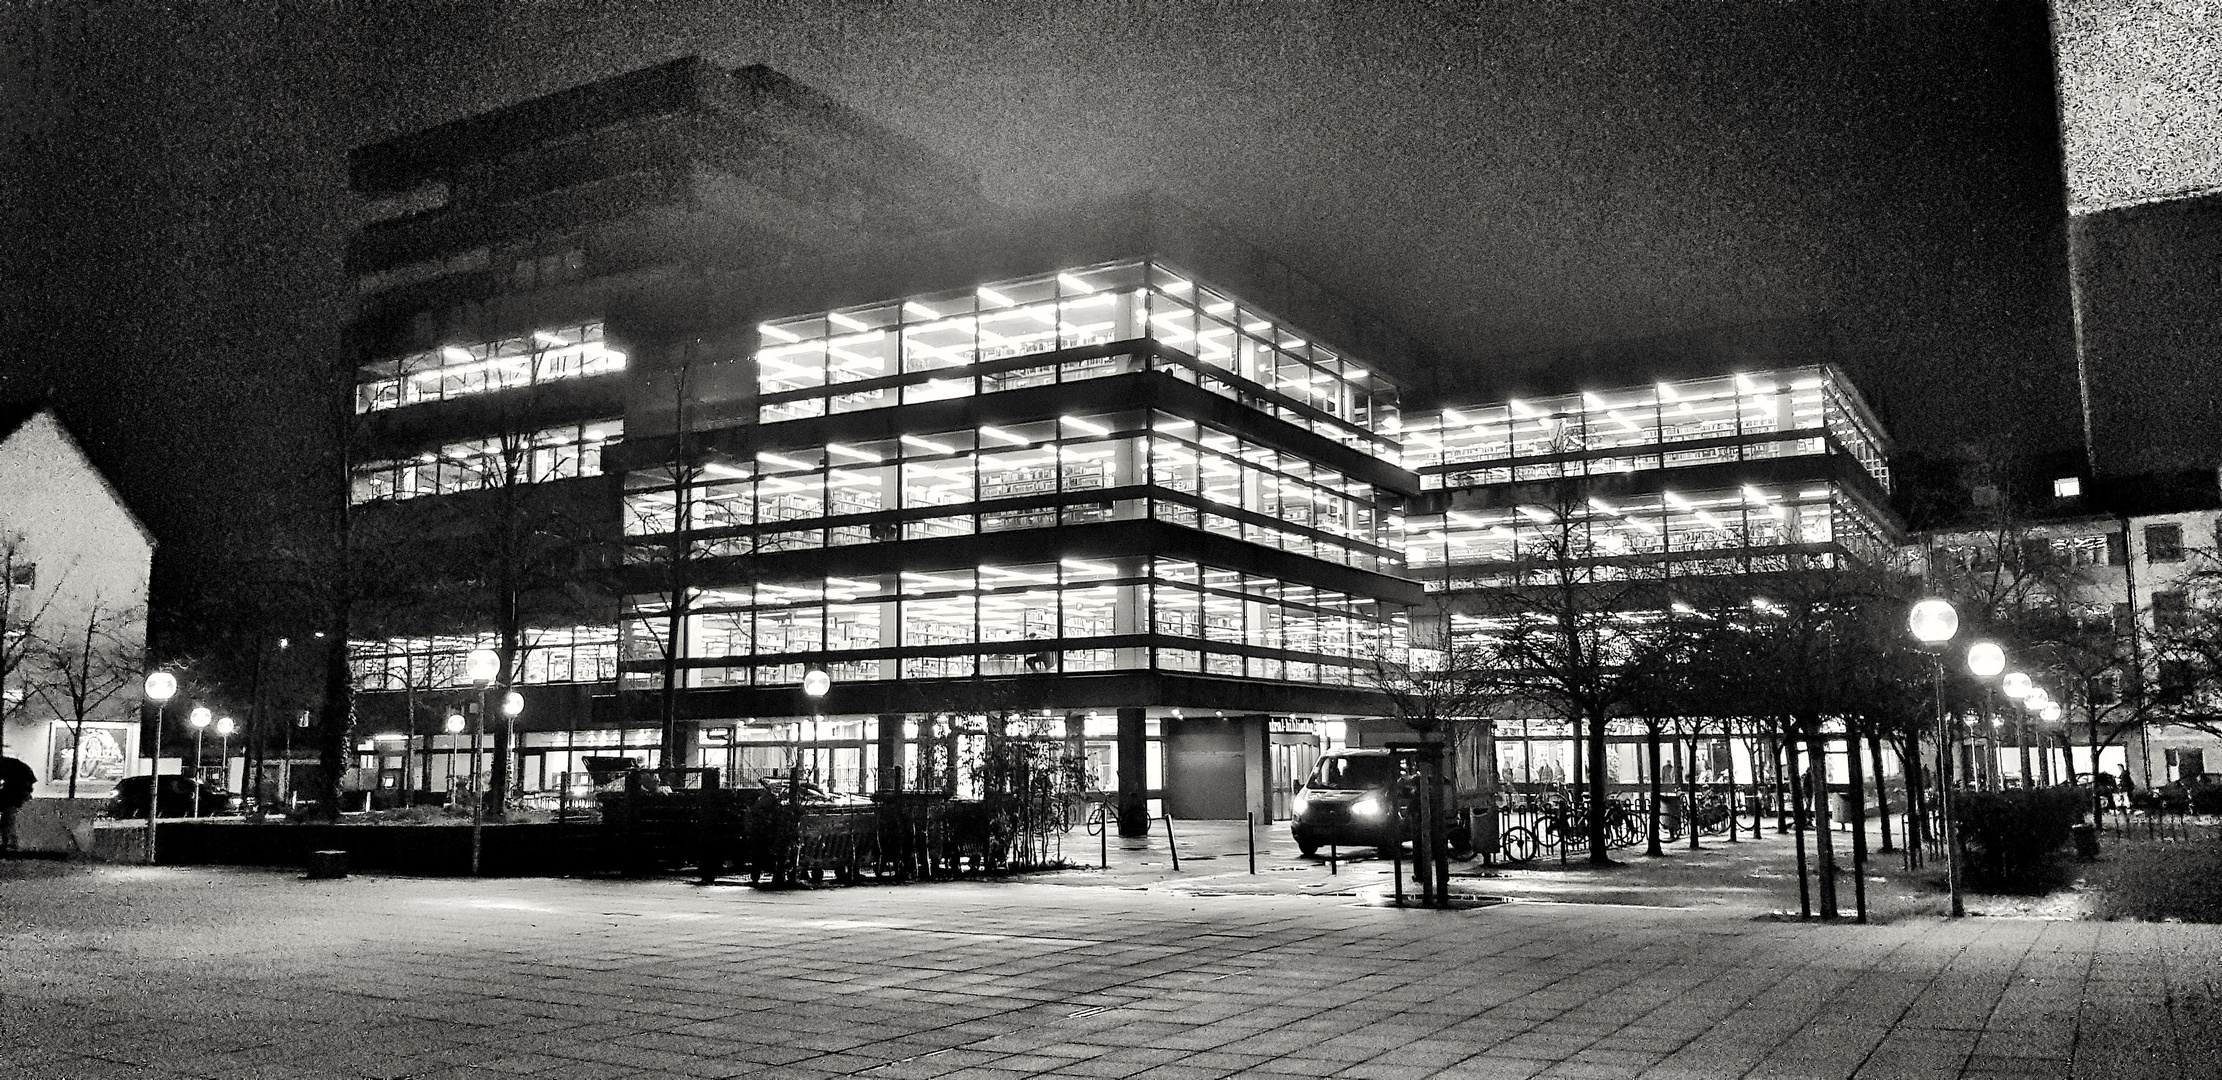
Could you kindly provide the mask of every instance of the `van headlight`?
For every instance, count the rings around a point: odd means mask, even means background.
[[[1291,808],[1292,816],[1300,818],[1306,814],[1309,802],[1309,796],[1307,791],[1300,789],[1293,794],[1291,801]]]
[[[1355,817],[1367,820],[1380,820],[1386,816],[1386,802],[1378,795],[1369,795],[1356,800],[1352,805],[1352,812]]]

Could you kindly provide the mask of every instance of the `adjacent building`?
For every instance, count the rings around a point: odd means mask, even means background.
[[[2061,721],[2047,724],[2014,707],[2000,706],[1994,727],[1970,726],[1970,755],[1990,757],[1978,766],[2019,782],[2026,744],[2031,779],[2039,784],[2098,769],[2128,775],[2141,788],[2193,782],[2222,770],[2222,740],[2215,737],[2214,709],[2201,706],[2211,674],[2203,661],[2190,661],[2171,643],[2187,633],[2208,634],[2218,596],[2213,585],[2222,567],[2222,494],[2216,475],[2204,471],[2112,478],[2062,467],[2024,479],[1998,478],[1976,483],[1964,521],[1923,531],[1916,544],[1917,565],[1939,581],[1964,583],[2003,605],[2053,613],[2055,644],[2041,656],[2015,657],[2063,708]]]
[[[104,800],[122,777],[146,771],[137,712],[154,539],[88,458],[56,414],[40,404],[0,407],[0,662],[0,752],[27,762],[39,779],[33,809],[23,824],[26,846],[67,849],[50,800]]]

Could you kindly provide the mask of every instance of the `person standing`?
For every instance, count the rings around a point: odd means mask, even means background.
[[[0,755],[0,851],[15,851],[18,846],[16,827],[18,812],[30,799],[38,778],[28,764],[16,758]]]

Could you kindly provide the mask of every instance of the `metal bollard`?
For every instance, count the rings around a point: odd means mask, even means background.
[[[1331,841],[1330,846],[1330,871],[1331,875],[1335,874],[1339,872],[1338,859],[1338,848],[1336,844]]]
[[[1247,811],[1245,816],[1246,826],[1246,839],[1248,851],[1249,871],[1253,876],[1256,872],[1256,850],[1253,814]]]
[[[1177,842],[1169,812],[1161,814],[1166,830],[1169,852],[1171,856],[1173,869],[1177,872],[1181,869],[1177,848]]]
[[[1401,846],[1392,850],[1392,868],[1395,906],[1404,907],[1404,896],[1402,868],[1403,864]]]

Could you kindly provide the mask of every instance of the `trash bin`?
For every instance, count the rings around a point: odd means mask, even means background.
[[[2100,852],[2096,826],[2090,823],[2078,823],[2070,827],[2078,859],[2087,861],[2096,858]]]

